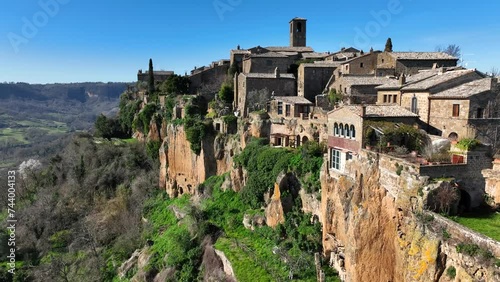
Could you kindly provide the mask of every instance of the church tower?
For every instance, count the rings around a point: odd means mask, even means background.
[[[296,17],[290,21],[290,47],[305,47],[306,45],[306,23],[307,19],[302,18],[298,18]]]

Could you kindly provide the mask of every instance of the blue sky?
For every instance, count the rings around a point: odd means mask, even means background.
[[[498,17],[500,1],[425,1],[407,0],[341,1],[205,0],[40,0],[4,1],[0,4],[0,82],[6,81],[38,83],[95,81],[135,81],[138,68],[147,69],[149,58],[153,58],[155,69],[167,69],[183,75],[195,66],[209,65],[211,61],[229,57],[229,50],[240,44],[243,49],[255,46],[285,46],[289,44],[288,23],[294,16],[307,18],[307,44],[317,51],[335,51],[342,47],[354,46],[366,51],[371,48],[383,49],[387,37],[392,37],[394,51],[434,51],[437,45],[458,44],[461,48],[464,61],[467,67],[487,71],[494,67],[500,69],[500,21]]]

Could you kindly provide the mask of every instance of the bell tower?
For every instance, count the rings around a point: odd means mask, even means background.
[[[290,22],[290,47],[306,47],[306,23],[307,19],[301,18],[295,17],[297,18],[293,18]]]

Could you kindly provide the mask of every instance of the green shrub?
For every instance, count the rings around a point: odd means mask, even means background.
[[[151,159],[156,160],[159,158],[159,150],[161,146],[161,142],[159,141],[148,141],[146,145],[146,151],[148,155]]]
[[[454,266],[451,266],[447,268],[446,272],[447,276],[451,278],[452,279],[454,279],[456,275],[456,270]]]
[[[467,151],[472,150],[481,144],[479,140],[471,138],[462,138],[456,145],[456,147],[462,150]]]
[[[218,98],[226,103],[232,103],[234,99],[234,91],[232,85],[229,83],[223,83],[219,92],[218,93]]]
[[[459,243],[456,247],[457,252],[459,253],[463,253],[473,257],[478,254],[479,254],[480,250],[479,246],[478,246],[475,244],[471,244]]]
[[[143,109],[138,115],[136,120],[134,120],[133,125],[134,130],[139,130],[146,134],[149,132],[149,126],[152,118],[157,109],[157,105],[152,103],[146,105]]]

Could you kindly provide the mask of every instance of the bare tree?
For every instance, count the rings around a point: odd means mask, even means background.
[[[492,77],[496,77],[500,76],[500,70],[498,68],[494,67],[492,67],[490,71],[491,78]]]
[[[444,47],[441,45],[435,47],[436,52],[442,52],[450,55],[456,58],[458,58],[457,64],[458,66],[461,62],[461,49],[459,45],[454,44],[450,44]]]

